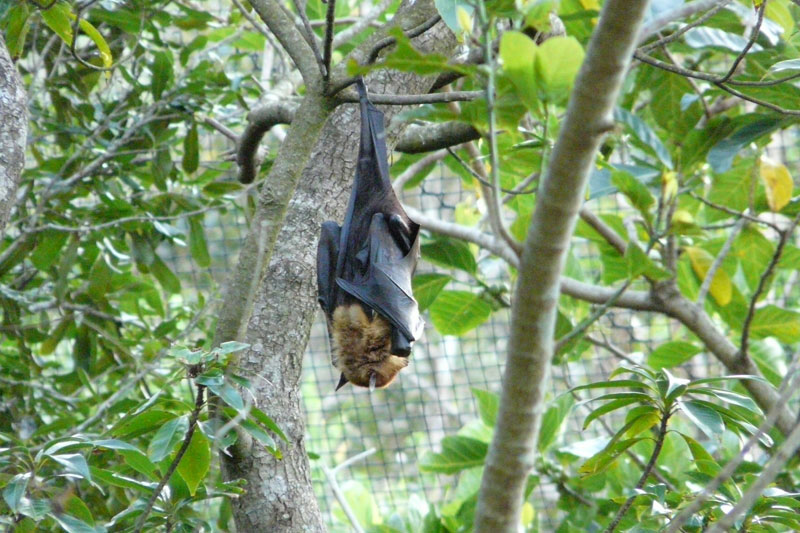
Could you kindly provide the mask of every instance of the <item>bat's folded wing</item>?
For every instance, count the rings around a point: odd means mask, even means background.
[[[412,297],[411,274],[419,252],[419,244],[417,239],[410,252],[403,257],[394,260],[380,259],[369,264],[366,275],[361,279],[350,281],[339,278],[335,281],[343,290],[372,308],[385,317],[411,341],[419,339],[425,324],[420,318],[417,301]]]

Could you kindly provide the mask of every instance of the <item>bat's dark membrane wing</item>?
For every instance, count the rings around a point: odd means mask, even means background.
[[[338,277],[336,283],[347,293],[368,305],[382,315],[404,335],[409,345],[420,336],[424,325],[419,315],[418,306],[412,295],[411,280],[419,253],[419,241],[414,234],[411,249],[404,253],[396,243],[395,238],[391,233],[385,216],[379,213],[373,216],[370,228],[368,245],[369,251],[369,259],[366,272],[350,281]],[[402,339],[393,340],[393,344],[402,343]]]

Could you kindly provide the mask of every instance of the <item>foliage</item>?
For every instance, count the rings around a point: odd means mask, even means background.
[[[0,523],[16,530],[105,531],[144,525],[188,530],[230,529],[230,498],[243,494],[239,482],[222,482],[215,454],[235,444],[237,428],[278,456],[281,430],[248,400],[249,377],[228,373],[225,363],[242,345],[211,346],[219,244],[206,234],[207,217],[241,218],[237,195],[248,192],[234,180],[228,141],[217,135],[219,121],[241,132],[249,105],[293,75],[282,54],[235,9],[202,10],[192,3],[154,0],[50,4],[30,0],[0,3],[0,26],[29,93],[32,132],[29,159],[15,212],[0,248],[0,384]],[[704,19],[701,12],[659,29],[675,38],[655,44],[653,35],[640,47],[586,193],[603,226],[580,221],[565,275],[607,286],[646,291],[667,283],[708,313],[723,340],[733,340],[773,387],[781,384],[791,354],[800,348],[798,291],[781,292],[797,268],[800,253],[791,234],[800,213],[793,168],[776,159],[769,143],[794,132],[799,112],[797,6],[786,0],[741,0]],[[605,307],[562,296],[555,336],[562,342],[555,363],[566,365],[587,359],[592,343],[637,363],[621,363],[608,380],[585,383],[549,401],[540,432],[535,472],[529,478],[521,525],[532,532],[544,526],[532,492],[545,484],[555,487],[554,511],[561,531],[585,531],[607,526],[619,514],[618,530],[654,530],[670,522],[743,448],[765,416],[741,383],[758,376],[696,377],[685,374],[680,365],[714,350],[687,328],[664,325],[669,340],[651,349],[597,342]],[[453,215],[458,225],[500,238],[486,218],[487,200],[496,193],[511,236],[522,242],[531,221],[538,183],[546,168],[601,5],[595,0],[497,1],[436,0],[443,19],[468,47],[498,52],[480,65],[420,54],[400,30],[394,30],[395,45],[375,65],[349,65],[352,74],[383,68],[456,76],[460,91],[487,91],[493,96],[451,104],[423,104],[400,117],[430,125],[456,120],[474,126],[482,140],[454,147],[443,164],[461,178],[466,196]],[[436,507],[420,500],[383,518],[367,488],[349,482],[342,489],[359,522],[371,531],[470,531],[483,468],[497,417],[498,397],[487,391],[474,391],[481,417],[445,439],[420,467],[426,472],[455,477],[445,503]],[[502,282],[495,282],[499,260],[472,242],[430,232],[422,243],[422,258],[445,271],[416,277],[413,292],[441,335],[464,336],[510,304],[515,268],[502,263]],[[683,528],[694,532],[719,519],[740,499],[784,437],[776,430],[756,436],[762,455],[752,452]],[[736,525],[746,531],[796,531],[800,478],[787,468]],[[567,424],[569,414],[585,409],[584,429],[602,425],[608,436],[587,438]],[[261,79],[253,73],[265,49],[277,53],[273,70]],[[335,61],[370,34],[371,27],[334,51]],[[324,20],[325,6],[317,0],[305,4],[312,21]],[[337,2],[336,17],[359,14],[357,2]],[[220,420],[201,408],[205,391],[213,393]],[[669,11],[674,2],[653,2],[650,20]],[[420,159],[408,154],[398,157],[395,175]],[[551,11],[564,24],[565,34],[544,38],[554,27]],[[754,6],[764,12],[752,38]],[[377,20],[382,23],[398,10],[394,3]],[[586,260],[579,252],[587,247],[599,260]],[[418,186],[432,166],[408,183]],[[585,391],[610,390],[590,400]],[[616,234],[617,247],[598,227]],[[185,277],[186,264],[201,276]]]

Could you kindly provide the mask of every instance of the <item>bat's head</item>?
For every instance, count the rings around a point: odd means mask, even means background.
[[[359,304],[341,306],[335,309],[331,325],[333,344],[333,351],[337,368],[343,373],[339,386],[349,381],[355,385],[372,388],[380,388],[389,385],[400,371],[408,365],[408,358],[391,355],[391,325],[385,318],[375,313],[369,318]]]

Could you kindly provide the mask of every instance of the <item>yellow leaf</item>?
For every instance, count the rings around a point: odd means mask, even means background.
[[[532,523],[535,517],[535,510],[533,506],[528,502],[524,502],[521,511],[521,523],[524,528],[528,529]]]
[[[695,221],[692,215],[689,211],[683,209],[679,209],[674,212],[672,219],[672,225],[692,225]]]
[[[456,11],[457,19],[459,26],[463,33],[469,35],[472,33],[473,25],[473,21],[471,16],[469,12],[461,6],[458,6]]]
[[[760,158],[760,174],[765,186],[768,205],[773,212],[779,212],[791,199],[793,188],[793,182],[788,170],[785,166],[766,157]]]
[[[587,10],[594,10],[599,11],[600,7],[599,0],[580,0],[580,2],[583,8]]]
[[[662,196],[664,203],[669,203],[677,195],[678,187],[677,173],[673,171],[667,171],[662,174]]]
[[[709,288],[709,292],[718,304],[724,306],[730,302],[732,297],[732,284],[728,275],[723,269],[718,268],[712,280]],[[685,250],[689,258],[693,270],[700,279],[704,280],[709,269],[715,258],[704,249],[696,247],[687,247]]]

